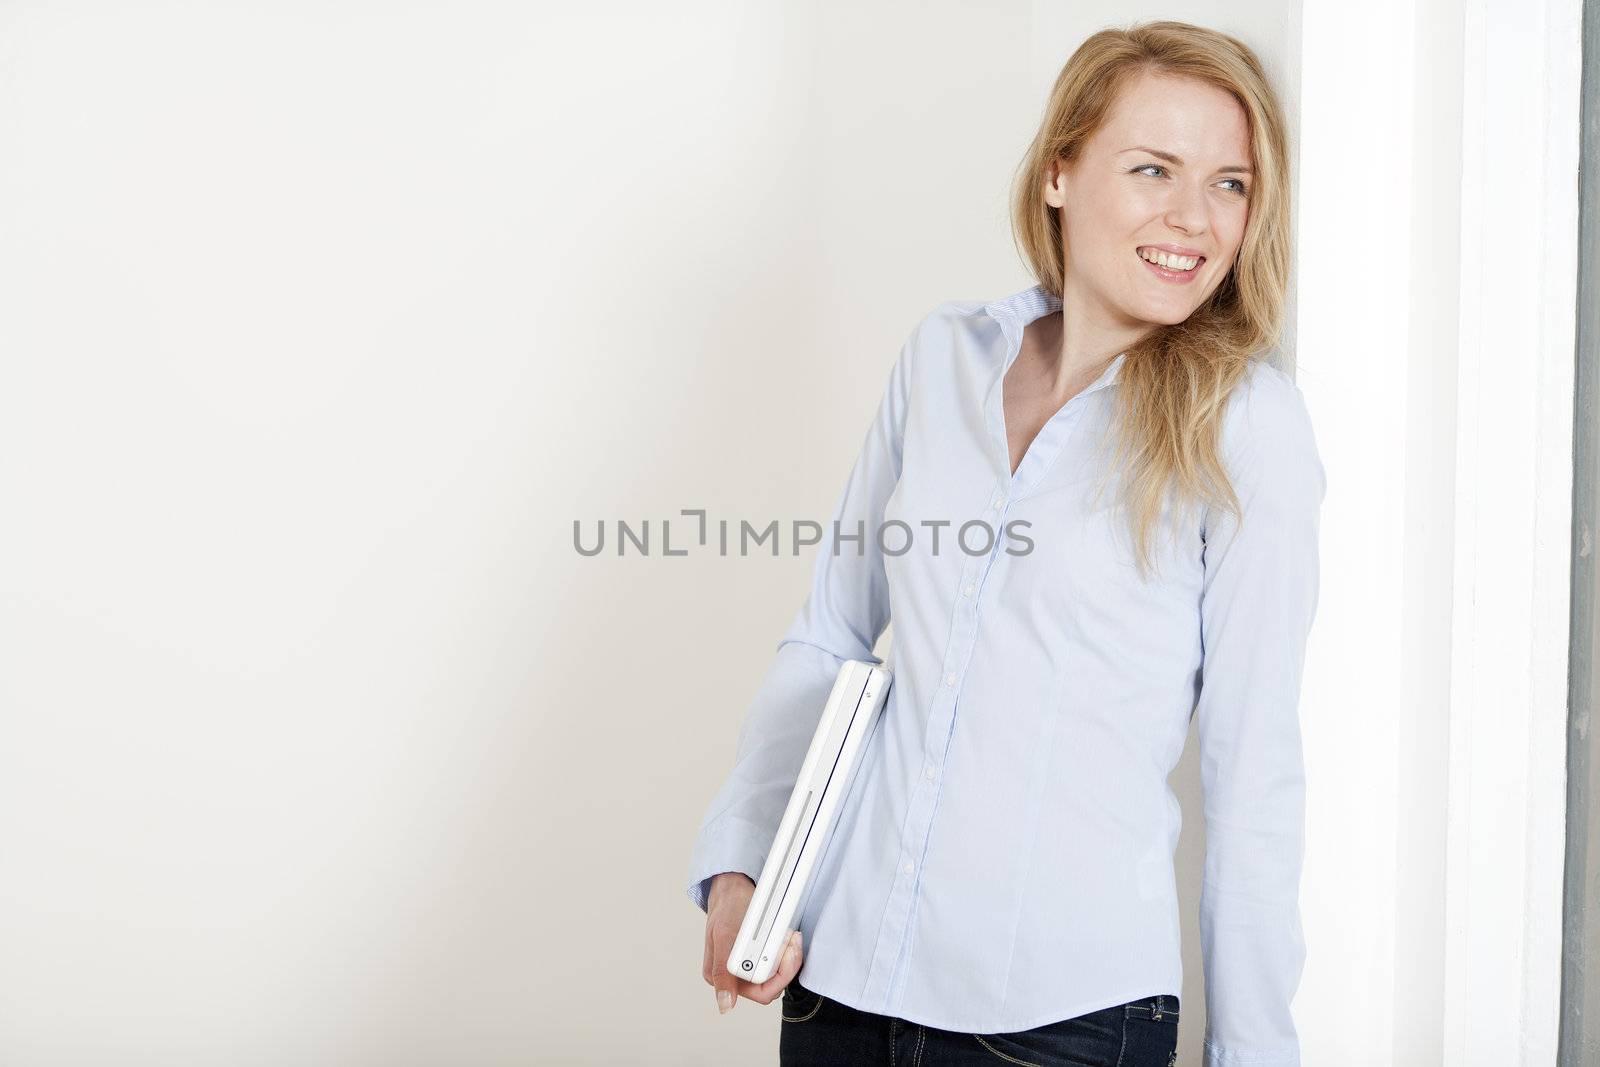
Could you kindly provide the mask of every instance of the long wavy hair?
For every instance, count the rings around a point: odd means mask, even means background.
[[[1066,269],[1060,214],[1042,198],[1049,163],[1057,158],[1070,165],[1107,117],[1123,86],[1144,72],[1197,79],[1232,94],[1248,118],[1254,174],[1243,241],[1229,272],[1208,299],[1180,324],[1159,325],[1127,351],[1119,372],[1114,433],[1115,469],[1121,473],[1119,501],[1128,519],[1139,574],[1149,576],[1152,530],[1165,513],[1168,494],[1175,490],[1178,516],[1204,501],[1242,519],[1240,504],[1220,455],[1221,426],[1228,396],[1255,360],[1279,343],[1291,261],[1290,166],[1284,112],[1256,54],[1233,36],[1187,23],[1164,20],[1096,31],[1071,55],[1054,83],[1040,128],[1018,168],[1011,194],[1012,233],[1039,284],[1060,297]]]

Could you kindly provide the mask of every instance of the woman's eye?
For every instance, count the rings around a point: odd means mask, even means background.
[[[1166,174],[1166,168],[1158,164],[1144,164],[1133,169],[1133,173],[1145,173],[1151,171],[1161,172],[1150,176],[1155,177]],[[1224,184],[1232,183],[1233,190],[1241,195],[1248,196],[1248,187],[1242,179],[1224,179]]]

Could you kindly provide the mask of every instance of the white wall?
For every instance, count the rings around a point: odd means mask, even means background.
[[[1298,380],[1307,396],[1329,480],[1323,523],[1323,590],[1308,655],[1302,710],[1308,775],[1308,843],[1302,897],[1309,957],[1296,1012],[1310,1065],[1437,1065],[1441,970],[1437,914],[1442,892],[1443,834],[1419,835],[1416,829],[1443,816],[1447,664],[1437,643],[1442,613],[1448,610],[1449,496],[1420,475],[1448,429],[1453,405],[1428,392],[1453,383],[1428,379],[1429,360],[1453,362],[1450,336],[1413,331],[1413,317],[1447,315],[1428,304],[1429,296],[1453,308],[1455,285],[1412,269],[1434,261],[1414,254],[1440,238],[1444,262],[1452,263],[1452,180],[1440,180],[1416,137],[1428,138],[1434,161],[1458,158],[1448,142],[1460,123],[1445,112],[1430,134],[1413,98],[1415,12],[1402,3],[1390,17],[1371,6],[1347,12],[1313,1],[1304,8],[1298,260]],[[1431,203],[1413,195],[1415,170],[1433,171],[1439,194]],[[1432,752],[1414,740],[1417,730],[1440,738]]]
[[[933,302],[1009,291],[1024,281],[1004,228],[1004,184],[1038,102],[1027,64],[1028,6],[725,4],[683,6],[10,4],[0,8],[7,87],[0,100],[7,165],[0,169],[0,485],[6,596],[0,598],[0,1060],[31,1064],[618,1062],[648,1047],[658,1063],[765,1057],[777,1035],[775,1010],[719,1015],[699,975],[702,931],[679,883],[695,819],[730,756],[737,718],[804,583],[803,559],[581,560],[571,546],[572,519],[657,518],[697,505],[736,519],[825,515],[900,340]]]
[[[0,559],[0,1061],[32,1064],[615,1063],[648,1049],[654,1063],[773,1062],[778,1018],[749,1002],[721,1018],[699,976],[703,925],[679,885],[696,819],[731,758],[737,722],[808,579],[807,558],[579,558],[571,521],[659,520],[701,506],[716,520],[819,518],[830,506],[905,330],[939,300],[1003,295],[1028,283],[1006,227],[1006,186],[1061,62],[1095,27],[1179,17],[1235,32],[1260,52],[1288,102],[1302,161],[1294,346],[1329,475],[1325,595],[1313,639],[1305,705],[1311,801],[1305,903],[1310,957],[1298,1009],[1309,1064],[1450,1064],[1442,1019],[1489,1013],[1505,986],[1471,986],[1446,1004],[1447,841],[1449,790],[1467,764],[1448,676],[1467,658],[1466,622],[1449,616],[1455,573],[1459,277],[1436,267],[1459,244],[1460,43],[1471,7],[1426,0],[1402,8],[1300,4],[726,3],[661,5],[13,3],[0,8],[7,88],[0,96]],[[1181,1064],[1195,1064],[1204,1020],[1196,914],[1204,828],[1193,740],[1173,778],[1186,807],[1179,853],[1186,945]],[[1519,866],[1536,898],[1548,858]],[[1552,307],[1547,284],[1521,306]]]
[[[1485,1066],[1553,1064],[1557,1034],[1564,798],[1577,154],[1578,3],[1573,0],[1372,3],[1311,0],[1304,7],[1299,287],[1299,368],[1329,471],[1324,566],[1329,578],[1307,667],[1305,716],[1311,780],[1305,894],[1310,958],[1299,1004],[1309,1063]]]

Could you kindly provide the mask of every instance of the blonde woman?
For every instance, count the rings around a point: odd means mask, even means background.
[[[1013,227],[1038,284],[1003,299],[940,304],[909,335],[816,557],[812,586],[743,720],[735,768],[712,801],[693,847],[688,894],[707,914],[703,975],[727,1010],[737,996],[782,1006],[782,1064],[1054,1064],[1165,1067],[1175,1062],[1183,974],[1173,863],[1181,809],[1166,782],[1197,714],[1207,842],[1200,902],[1208,1067],[1299,1064],[1291,1006],[1305,959],[1297,896],[1302,860],[1304,778],[1297,709],[1304,649],[1318,599],[1318,536],[1325,478],[1301,390],[1267,359],[1280,338],[1290,254],[1290,174],[1283,113],[1255,54],[1232,36],[1169,20],[1092,35],[1062,69],[1013,190]],[[867,658],[892,617],[895,681],[782,967],[759,986],[727,973],[723,966],[839,663]]]

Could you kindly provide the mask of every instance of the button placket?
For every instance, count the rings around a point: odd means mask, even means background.
[[[882,997],[884,1003],[894,1005],[892,998],[903,979],[898,963],[903,960],[915,910],[918,867],[916,860],[926,849],[931,836],[940,765],[945,761],[951,737],[964,665],[969,663],[977,638],[977,591],[992,567],[999,542],[998,524],[1015,495],[998,489],[989,496],[990,507],[983,513],[997,531],[989,552],[969,558],[958,585],[951,638],[947,646],[944,675],[924,736],[924,781],[927,787],[912,790],[903,843],[905,857],[890,892],[890,903],[876,951],[869,966],[867,988],[870,995]]]

